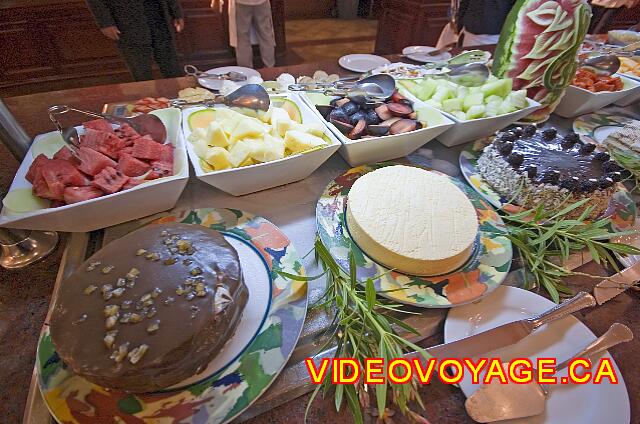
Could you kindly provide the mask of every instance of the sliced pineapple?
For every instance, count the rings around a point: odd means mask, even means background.
[[[287,132],[284,139],[285,147],[293,153],[298,153],[316,147],[321,146],[326,144],[323,139],[314,135],[303,131],[292,130]]]

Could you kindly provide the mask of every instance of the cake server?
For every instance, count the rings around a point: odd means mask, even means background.
[[[546,406],[546,400],[549,393],[548,386],[534,381],[522,384],[503,384],[493,379],[491,383],[482,386],[466,400],[465,407],[470,417],[475,421],[483,423],[535,416],[544,413]],[[619,323],[614,323],[605,334],[598,338],[572,357],[559,364],[555,368],[557,372],[567,367],[574,358],[587,358],[602,352],[618,344],[633,340],[633,332],[626,326]],[[532,374],[537,376],[537,371],[533,370]]]
[[[456,341],[431,347],[424,350],[432,356],[439,358],[462,358],[473,357],[513,345],[544,325],[567,316],[587,307],[595,306],[596,302],[593,296],[585,292],[579,292],[576,296],[563,302],[537,316],[512,322]],[[404,358],[416,358],[422,355],[417,352],[406,354]]]

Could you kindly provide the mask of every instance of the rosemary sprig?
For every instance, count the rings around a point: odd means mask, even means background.
[[[635,231],[616,232],[611,230],[611,219],[601,218],[594,221],[586,221],[593,207],[587,207],[577,219],[568,217],[572,212],[586,203],[589,199],[584,199],[568,206],[557,212],[547,212],[542,207],[513,214],[504,214],[502,217],[508,228],[507,236],[518,249],[524,261],[538,286],[546,289],[555,303],[559,302],[560,293],[571,294],[571,290],[561,283],[562,278],[573,275],[582,275],[586,277],[598,278],[602,277],[569,270],[562,266],[572,253],[587,249],[596,263],[609,264],[617,270],[617,265],[611,253],[616,252],[624,255],[631,254],[639,254],[640,250],[632,246],[607,241],[613,237],[635,233]],[[530,288],[533,282],[528,282]]]
[[[355,258],[352,251],[349,256],[350,264],[350,273],[344,272],[318,237],[315,243],[315,257],[325,272],[317,277],[302,277],[286,274],[288,278],[310,280],[326,276],[326,289],[315,307],[327,308],[334,316],[335,332],[328,343],[337,343],[335,357],[345,357],[354,358],[364,371],[365,358],[383,358],[386,365],[391,359],[402,357],[405,351],[413,350],[422,353],[426,359],[430,357],[423,349],[399,335],[395,328],[401,328],[410,333],[419,334],[415,329],[392,315],[399,312],[410,313],[402,310],[402,306],[377,297],[373,278],[362,282],[357,280]],[[369,388],[360,381],[353,385],[332,385],[329,369],[321,385],[317,386],[310,399],[306,410],[320,392],[325,396],[333,387],[336,410],[340,410],[345,401],[357,424],[363,423],[362,409],[369,406]],[[376,385],[372,392],[375,397],[379,417],[384,417],[387,400],[387,393],[390,386],[392,401],[402,413],[408,414],[416,419],[419,415],[409,409],[408,403],[414,399],[420,406],[424,407],[417,393],[417,382],[413,380],[409,383],[400,385],[387,383]]]

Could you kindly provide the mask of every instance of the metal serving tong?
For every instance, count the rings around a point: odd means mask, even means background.
[[[235,82],[242,82],[247,80],[247,76],[241,73],[233,71],[221,74],[212,74],[204,72],[199,70],[196,66],[188,64],[183,67],[186,76],[193,76],[199,78],[211,79],[222,80],[227,80]]]
[[[79,140],[79,136],[75,127],[63,127],[55,116],[71,112],[75,112],[87,115],[92,117],[105,119],[111,123],[114,123],[119,125],[128,124],[138,133],[142,135],[150,135],[154,140],[163,141],[166,139],[167,133],[165,126],[157,116],[150,114],[141,114],[130,118],[118,117],[107,114],[96,113],[75,108],[65,105],[54,105],[48,108],[49,117],[58,130],[61,134],[63,139],[70,149],[73,154],[77,154],[77,150],[80,146]]]
[[[170,106],[181,108],[185,107],[198,106],[212,107],[217,104],[223,104],[229,107],[249,108],[248,109],[268,111],[270,104],[270,100],[268,92],[260,84],[247,84],[242,86],[233,92],[225,96],[221,95],[217,95],[214,99],[195,102],[188,102],[184,100],[177,99],[170,102]]]
[[[386,100],[392,96],[396,87],[394,78],[387,74],[376,74],[353,82],[349,80],[344,79],[331,83],[312,83],[292,84],[287,87],[292,91],[300,91],[322,93],[328,96],[341,96],[348,97],[361,103],[376,103]]]

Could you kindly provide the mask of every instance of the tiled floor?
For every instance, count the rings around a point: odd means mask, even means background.
[[[377,21],[362,19],[349,20],[333,19],[314,19],[312,20],[292,20],[286,22],[286,36],[288,49],[307,62],[336,59],[346,54],[355,53],[373,53],[377,31]]]

